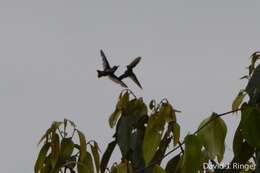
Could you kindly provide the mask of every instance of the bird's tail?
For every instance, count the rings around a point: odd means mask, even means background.
[[[98,77],[99,78],[103,76],[103,75],[102,71],[98,70],[97,69]]]

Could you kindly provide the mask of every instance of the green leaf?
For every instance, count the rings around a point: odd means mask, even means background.
[[[117,126],[116,135],[117,142],[122,153],[122,157],[125,158],[129,159],[128,156],[128,155],[130,151],[130,147],[132,139],[132,131],[136,128],[138,121],[144,116],[136,115],[130,116],[130,115],[128,116],[122,116],[118,122]]]
[[[41,138],[37,144],[38,145],[43,142],[43,141],[45,138],[47,143],[48,141],[48,137],[51,133],[51,128],[47,129],[45,133]]]
[[[67,160],[66,166],[71,169],[73,169],[76,165],[76,163],[77,155],[73,155],[73,157],[72,155],[68,161]]]
[[[59,135],[57,133],[53,133],[52,135],[51,144],[51,157],[50,159],[52,168],[53,170],[56,166],[56,164],[59,158],[60,145],[59,140]]]
[[[95,146],[91,145],[92,156],[93,155],[96,168],[96,172],[99,173],[100,165],[100,160],[99,151],[98,153],[99,148],[97,143],[98,142],[94,141],[94,145]]]
[[[93,163],[92,158],[90,153],[85,151],[86,154],[85,155],[83,159],[78,163],[77,167],[78,169],[78,173],[94,173]]]
[[[127,166],[127,164],[125,163],[120,163],[117,167],[117,173],[128,173]]]
[[[260,149],[258,149],[260,148],[256,149],[256,162],[255,165],[256,163],[255,173],[259,173],[260,171]]]
[[[116,108],[114,112],[113,112],[109,118],[109,124],[112,129],[115,125],[119,117],[123,110],[125,110],[128,105],[129,101],[129,94],[127,91],[122,97],[122,93],[120,94],[118,102],[116,106]]]
[[[241,104],[243,100],[246,95],[243,91],[240,91],[236,97],[232,104],[232,111],[234,111],[238,109]]]
[[[134,171],[145,168],[145,163],[143,155],[142,144],[144,133],[144,129],[140,128],[136,128],[138,129],[132,133],[130,143],[130,149],[131,149],[128,156],[129,160],[130,161],[131,161]],[[138,123],[142,124],[139,122],[145,120],[143,119],[144,118],[140,119]],[[145,117],[144,115],[143,117]]]
[[[143,152],[145,163],[146,167],[147,166],[149,162],[150,162],[157,150],[158,145],[159,146],[164,128],[165,122],[164,117],[160,115],[162,114],[156,113],[149,117],[148,123],[146,128],[143,143]]]
[[[71,137],[69,138],[63,138],[61,142],[61,146],[60,155],[62,161],[66,161],[70,159],[72,152],[73,154],[74,144]]]
[[[256,91],[258,91],[259,93],[260,89],[260,79],[259,81],[260,75],[260,65],[259,65],[254,69],[253,74],[250,79],[247,85],[245,90],[248,94],[251,100],[252,98],[253,100]]]
[[[233,163],[240,164],[240,165],[244,164],[252,157],[254,152],[255,152],[255,149],[248,144],[246,140],[245,141],[242,134],[242,132],[243,134],[241,125],[242,127],[241,121],[235,133],[235,135],[233,141],[233,147],[234,157],[230,165],[233,165]]]
[[[113,128],[115,126],[118,119],[121,113],[121,109],[120,111],[117,107],[114,112],[113,112],[109,118],[109,122],[110,128]]]
[[[243,136],[250,145],[257,148],[260,148],[260,125],[259,127],[260,121],[260,112],[259,108],[256,108],[252,106],[249,107],[245,105],[242,110],[242,121],[241,119]],[[245,107],[247,107],[246,109],[244,108]]]
[[[169,125],[168,128],[166,132],[164,134],[163,138],[160,142],[159,146],[151,162],[153,162],[151,163],[155,162],[160,165],[162,160],[160,161],[159,161],[165,154],[166,150],[169,146],[170,141],[171,143],[172,137],[170,135],[171,131],[171,127]]]
[[[202,173],[204,169],[203,166],[203,164],[208,163],[208,162],[210,159],[210,153],[208,153],[208,151],[204,149],[201,151],[200,160],[200,169]]]
[[[110,173],[118,173],[118,169],[117,169],[116,165],[113,165],[110,170]]]
[[[177,171],[178,167],[177,168],[180,158],[180,154],[179,154],[174,157],[169,161],[168,162],[166,166],[166,173],[175,173]]]
[[[86,140],[84,134],[78,130],[77,130],[79,138],[80,144],[80,152],[79,161],[82,162],[85,157],[86,153]]]
[[[165,121],[168,122],[172,121],[176,122],[176,116],[174,111],[173,110],[173,109],[171,105],[167,103],[163,103],[161,106],[159,113],[162,115],[160,116],[163,116]]]
[[[167,173],[157,164],[153,166],[152,173]]]
[[[200,141],[198,137],[194,135],[187,135],[185,138],[184,143],[185,141],[185,150],[183,163],[183,167],[181,171],[181,173],[195,173],[199,170],[200,166],[200,160],[201,150],[202,146]]]
[[[68,119],[67,120],[73,128],[76,128],[76,124],[72,121]]]
[[[50,143],[45,143],[42,147],[38,155],[34,168],[34,172],[37,173],[38,173],[38,172],[43,166],[44,162],[46,158],[46,155],[50,147]]]
[[[118,142],[114,141],[110,143],[109,144],[103,156],[102,155],[101,163],[100,167],[101,173],[104,173],[107,167],[107,165],[110,159],[112,152],[113,152],[115,147],[117,143]]]
[[[218,158],[219,163],[222,161],[225,149],[225,139],[227,131],[227,128],[225,123],[220,117],[216,117],[216,115],[214,112],[210,117],[204,120],[200,125],[198,129],[199,129],[204,126],[206,126],[198,132],[198,136],[202,142],[202,143],[205,148],[213,157],[217,156]],[[210,159],[215,159],[213,158],[212,158]]]
[[[57,121],[53,122],[51,126],[41,138],[38,143],[37,145],[39,145],[45,138],[46,140],[47,143],[48,137],[50,134],[55,132],[62,123],[63,125],[63,122],[55,122]]]
[[[41,168],[40,173],[48,173],[53,172],[52,164],[51,161],[52,163],[51,158],[51,154],[49,154],[46,158],[45,162],[44,167]]]
[[[251,60],[251,66],[254,67],[257,60],[259,59],[260,55],[258,51],[255,52],[250,56]]]
[[[147,108],[142,98],[138,98],[140,99],[133,99],[127,104],[127,108],[126,106],[124,110],[123,108],[122,114],[126,116],[132,116],[139,115],[139,116],[143,115],[147,115]]]
[[[119,100],[116,107],[120,110],[124,110],[128,105],[129,101],[129,94],[127,91],[124,95],[119,97]]]
[[[175,147],[177,144],[178,144],[180,136],[180,127],[178,123],[176,122],[172,122],[172,126],[173,138],[173,143]]]

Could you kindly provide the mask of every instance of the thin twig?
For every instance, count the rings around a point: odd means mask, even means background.
[[[60,134],[63,139],[64,137],[60,129],[58,127],[59,134]]]
[[[184,150],[181,143],[180,142],[179,140],[178,143],[181,150],[182,154],[184,154]]]

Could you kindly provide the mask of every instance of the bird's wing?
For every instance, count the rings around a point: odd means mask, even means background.
[[[109,62],[108,62],[106,57],[103,51],[104,50],[100,50],[100,52],[102,59],[103,66],[104,70],[109,69],[110,69],[110,67]]]
[[[127,71],[126,71],[121,75],[119,76],[119,80],[121,80],[129,76],[127,73]]]
[[[116,83],[121,85],[123,87],[127,88],[127,86],[124,82],[120,80],[114,75],[109,75],[109,77],[108,75],[109,79]]]
[[[127,67],[129,68],[133,68],[140,62],[141,58],[142,57],[138,57],[134,59]]]
[[[133,74],[129,76],[142,90],[142,87],[137,78],[135,74],[133,72]]]

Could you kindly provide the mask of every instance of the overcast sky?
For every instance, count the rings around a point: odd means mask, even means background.
[[[119,94],[122,88],[118,85],[105,78],[97,79],[97,69],[102,69],[102,65],[99,50],[103,49],[112,65],[120,65],[116,75],[120,74],[125,70],[125,66],[137,56],[141,56],[142,60],[134,70],[143,87],[142,91],[130,80],[124,80],[130,89],[139,97],[143,97],[146,103],[155,98],[158,102],[165,96],[175,108],[183,111],[177,117],[181,127],[182,139],[187,134],[195,131],[201,121],[210,115],[213,111],[219,113],[230,111],[232,102],[239,90],[245,87],[246,82],[238,79],[247,72],[246,67],[249,63],[249,57],[254,51],[259,50],[260,41],[259,2],[255,1],[234,0],[226,1],[222,0],[214,1],[148,1],[59,1],[47,0],[41,1],[0,1],[0,110],[1,117],[0,121],[1,141],[0,154],[1,172],[19,172],[32,173],[35,160],[40,149],[36,145],[41,136],[53,121],[61,121],[65,118],[72,119],[86,136],[87,140],[94,139],[98,142],[103,153],[107,143],[111,141],[114,131],[108,127],[108,117],[113,111]],[[228,115],[224,119],[227,124],[229,133],[226,142],[227,147],[224,161],[232,160],[232,139],[240,116]],[[114,156],[114,161],[120,161],[119,157]]]

